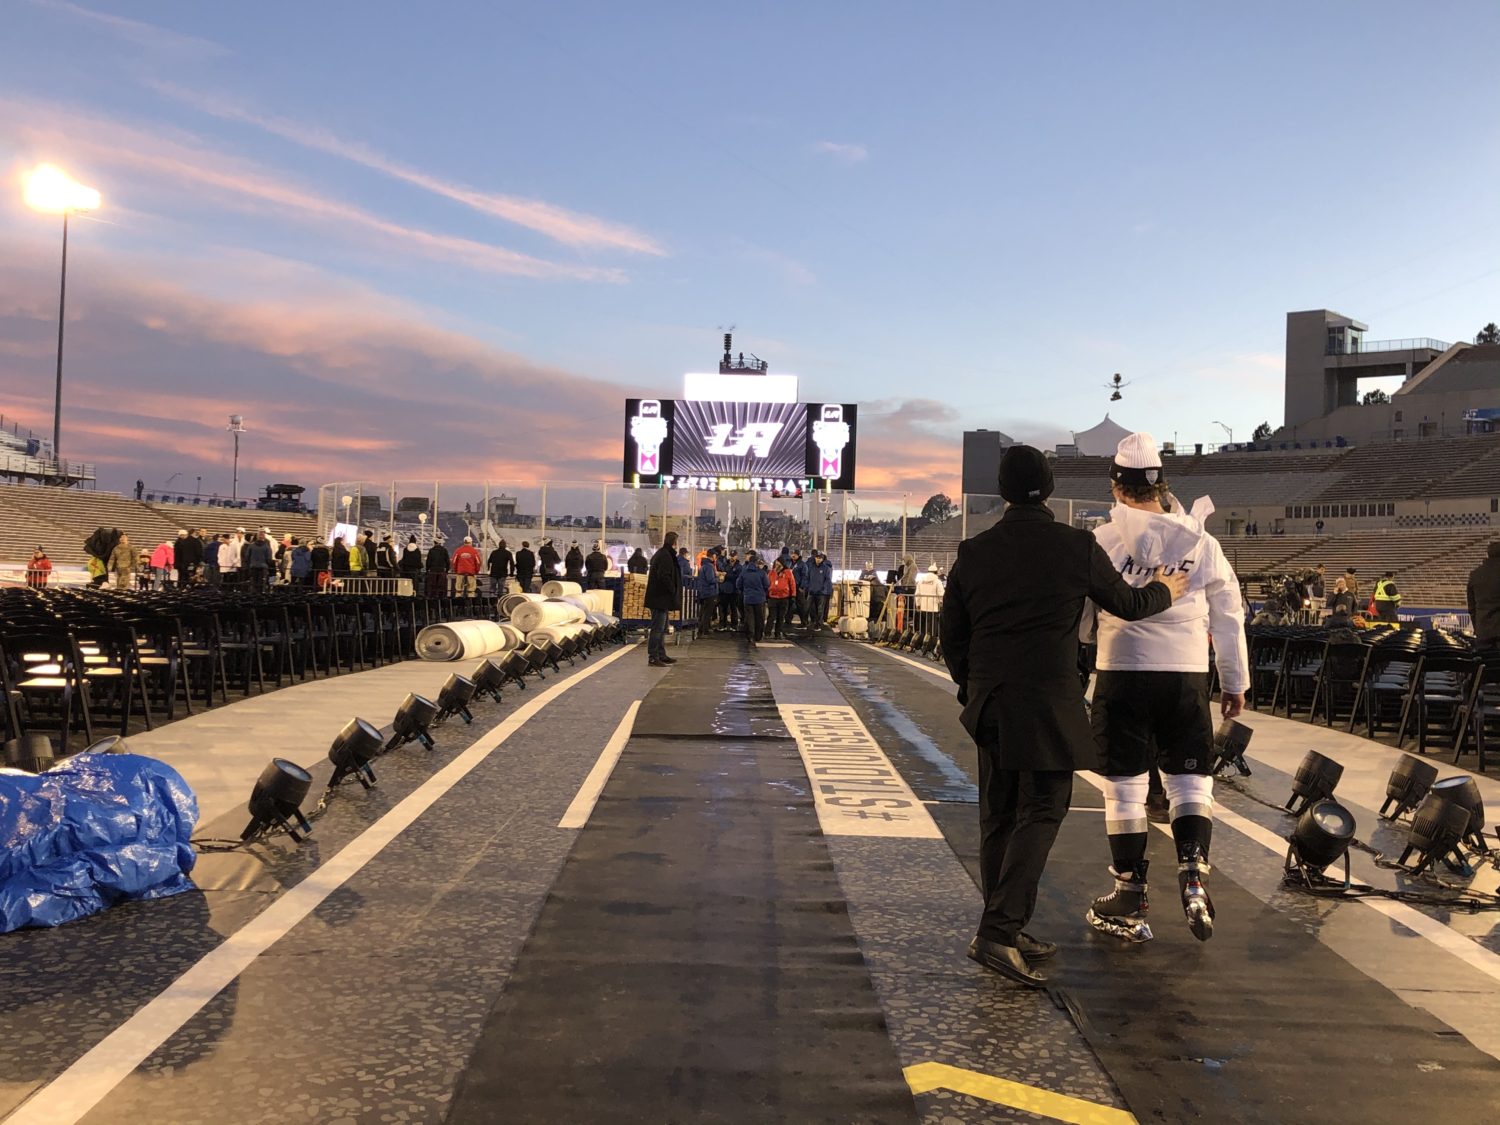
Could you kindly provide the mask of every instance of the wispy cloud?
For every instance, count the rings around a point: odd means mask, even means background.
[[[63,147],[102,166],[139,171],[151,177],[155,191],[164,196],[180,195],[186,188],[197,198],[207,193],[220,202],[244,209],[317,224],[321,230],[335,229],[365,239],[373,235],[383,245],[490,273],[538,278],[623,281],[620,270],[554,262],[488,243],[398,223],[341,200],[333,199],[248,161],[208,148],[193,138],[178,139],[138,129],[126,123],[54,107],[0,97],[0,117],[16,120],[15,135],[34,146]]]
[[[813,151],[826,155],[846,164],[855,164],[865,162],[869,157],[869,151],[866,145],[857,143],[845,143],[826,140],[819,140],[813,144]]]
[[[229,53],[223,46],[212,41],[181,33],[149,23],[91,9],[63,0],[27,0],[33,6],[58,12],[83,21],[150,50],[212,56]]]
[[[741,256],[746,259],[769,267],[778,273],[789,283],[796,286],[808,286],[816,283],[816,277],[808,267],[786,254],[737,238],[735,243]]]
[[[483,191],[442,178],[400,162],[358,142],[342,138],[325,129],[276,116],[258,113],[238,103],[153,77],[145,83],[159,93],[220,119],[249,125],[306,148],[333,155],[462,204],[478,212],[519,225],[567,245],[580,248],[621,250],[661,256],[666,250],[650,236],[628,226],[542,201]]]

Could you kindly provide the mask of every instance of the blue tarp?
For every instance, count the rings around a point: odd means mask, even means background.
[[[28,926],[52,927],[90,915],[120,902],[166,897],[194,888],[188,876],[196,857],[190,839],[198,818],[197,798],[174,769],[152,758],[130,754],[85,754],[70,759],[36,776],[0,775],[0,933]]]

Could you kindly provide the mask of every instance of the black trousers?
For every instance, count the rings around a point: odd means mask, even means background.
[[[699,620],[698,637],[704,637],[711,633],[718,606],[718,595],[700,598],[699,607],[700,611]]]
[[[758,642],[764,639],[767,610],[765,602],[756,604],[744,604],[743,609],[744,629],[747,636],[752,642]]]
[[[782,636],[790,623],[791,598],[787,597],[771,598],[768,603],[769,609],[769,627],[773,636],[778,637]]]
[[[978,934],[984,939],[1012,946],[1031,918],[1036,902],[1038,885],[1071,798],[1073,775],[1068,771],[1024,771],[1001,769],[995,765],[996,747],[979,748],[980,859],[981,887],[985,903]]]

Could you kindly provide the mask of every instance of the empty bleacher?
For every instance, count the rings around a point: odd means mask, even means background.
[[[1350,449],[1339,460],[1337,478],[1320,479],[1321,490],[1306,498],[1318,501],[1408,500],[1439,496],[1453,497],[1493,495],[1500,487],[1500,439],[1493,435],[1438,440],[1384,443]]]
[[[99,526],[119,528],[140,549],[175,539],[178,528],[207,527],[213,534],[242,527],[257,529],[270,526],[274,535],[313,536],[317,530],[316,516],[176,504],[147,504],[112,493],[20,485],[0,485],[0,563],[20,563],[28,559],[36,546],[43,546],[55,565],[82,564],[87,560],[82,543]]]

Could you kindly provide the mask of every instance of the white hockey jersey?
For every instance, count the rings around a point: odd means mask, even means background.
[[[1193,513],[1144,511],[1118,504],[1112,509],[1110,522],[1095,529],[1095,536],[1127,583],[1137,587],[1146,585],[1159,573],[1188,572],[1188,592],[1163,613],[1131,623],[1091,606],[1082,623],[1085,640],[1097,617],[1098,670],[1207,672],[1210,633],[1223,691],[1240,694],[1249,688],[1249,669],[1242,603],[1238,580],[1216,539],[1205,531],[1202,522],[1214,509],[1206,498],[1194,505]]]

